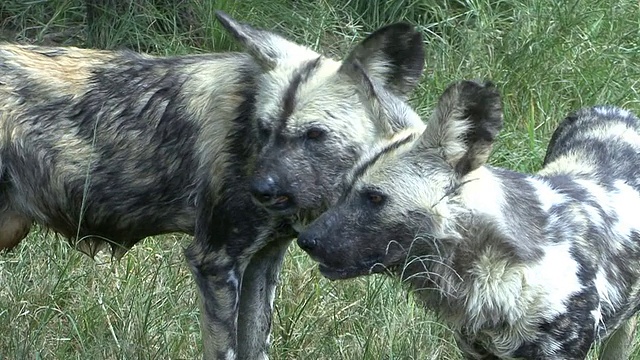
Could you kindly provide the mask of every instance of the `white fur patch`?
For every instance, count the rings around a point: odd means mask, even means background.
[[[552,244],[543,247],[544,254],[541,261],[527,269],[525,280],[527,284],[527,296],[532,303],[533,307],[529,310],[532,316],[541,316],[547,319],[551,319],[557,315],[566,311],[566,307],[564,303],[570,296],[581,290],[581,285],[577,275],[579,270],[579,266],[575,259],[573,259],[570,253],[570,249],[571,245],[567,242]]]
[[[236,360],[236,354],[234,350],[232,349],[228,349],[225,355],[225,360]]]
[[[595,112],[608,117],[611,116],[624,118],[633,117],[633,115],[627,110],[621,108],[613,107],[607,107],[598,106],[594,107]]]
[[[593,316],[594,320],[594,328],[596,331],[600,327],[603,322],[602,309],[602,305],[598,304],[597,308],[591,311],[591,315]]]
[[[594,182],[594,181],[582,179],[575,179],[575,182],[585,189],[594,199],[596,203],[603,208],[603,210],[607,213],[611,211],[610,201],[611,201],[609,197],[610,195],[605,189]]]
[[[239,280],[234,270],[229,270],[228,273],[227,278],[227,282],[231,284],[235,287],[239,287]]]
[[[611,124],[596,128],[582,135],[588,138],[595,138],[604,142],[615,141],[622,141],[636,147],[640,146],[640,136],[635,129],[629,128],[625,123],[615,122]]]
[[[503,210],[505,202],[504,192],[502,191],[501,180],[494,175],[487,167],[481,167],[467,175],[463,180],[465,184],[461,193],[461,198],[466,207],[475,212],[482,214],[487,215],[496,220],[495,224],[503,224]]]
[[[616,287],[611,284],[607,279],[602,269],[599,269],[596,275],[595,281],[595,285],[599,295],[600,301],[609,307],[613,308],[618,306],[621,300],[621,295]]]
[[[547,212],[555,205],[562,204],[567,200],[566,196],[558,192],[553,190],[548,184],[541,180],[534,178],[527,179],[535,190],[537,196],[541,206],[542,211]]]
[[[561,174],[572,175],[589,175],[595,173],[595,168],[587,155],[580,153],[570,153],[564,155],[552,162],[548,164],[537,173],[540,175],[545,176],[549,176]]]
[[[632,231],[639,229],[638,225],[638,209],[640,209],[640,196],[637,191],[623,181],[618,179],[614,184],[617,191],[610,194],[612,206],[615,207],[617,220],[613,228],[615,234],[619,235],[624,239],[629,239]]]
[[[271,48],[271,53],[279,53],[278,65],[287,65],[296,66],[301,62],[315,59],[319,54],[309,48],[295,44],[279,36],[269,36],[264,39],[265,43],[265,47]]]

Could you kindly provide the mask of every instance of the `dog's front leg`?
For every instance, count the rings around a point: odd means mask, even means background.
[[[267,213],[256,207],[251,199],[248,191],[236,191],[228,194],[216,204],[204,196],[198,201],[199,209],[195,229],[194,240],[184,252],[197,285],[200,297],[201,325],[204,360],[235,360],[238,356],[238,345],[245,347],[245,341],[238,338],[238,316],[244,272],[255,253],[263,249],[269,239],[274,233]]]
[[[478,343],[472,339],[469,339],[464,335],[457,331],[454,334],[459,349],[461,350],[463,358],[466,360],[499,360],[499,358],[489,353]]]
[[[193,276],[199,291],[201,328],[203,348],[203,360],[235,360],[237,352],[237,324],[239,303],[240,285],[243,267],[239,264],[225,252],[224,248],[214,253],[203,254],[201,247],[196,245],[196,240],[187,249],[185,253],[190,265]]]
[[[239,360],[267,360],[270,343],[270,335],[272,320],[274,298],[285,253],[294,236],[285,236],[268,242],[265,247],[258,251],[251,259],[244,273],[241,291],[238,327],[238,338],[241,344],[238,355]]]

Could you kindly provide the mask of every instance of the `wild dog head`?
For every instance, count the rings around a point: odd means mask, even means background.
[[[278,35],[237,22],[224,13],[218,13],[218,18],[235,38],[246,47],[263,71],[256,90],[256,106],[253,118],[258,152],[252,172],[251,189],[255,199],[271,211],[284,215],[313,214],[335,200],[342,175],[352,167],[365,149],[377,139],[390,137],[400,129],[387,122],[372,121],[367,117],[357,90],[359,77],[353,78],[353,64],[357,63],[370,77],[395,96],[405,99],[419,81],[423,70],[424,52],[421,34],[410,24],[398,23],[381,28],[359,43],[342,62],[327,58],[310,49],[291,42]]]
[[[444,241],[456,241],[455,218],[461,212],[454,195],[469,174],[483,165],[489,156],[493,141],[502,125],[502,117],[500,95],[491,83],[482,84],[471,81],[462,81],[450,85],[441,96],[423,134],[412,133],[384,142],[365,155],[346,177],[346,190],[336,204],[310,225],[298,238],[298,245],[320,263],[320,271],[330,279],[347,278],[404,267],[413,256],[437,255],[438,245]],[[400,100],[387,95],[386,99],[379,97],[377,102],[371,102],[370,116],[416,117],[406,111]],[[405,114],[398,113],[397,109],[404,109]]]

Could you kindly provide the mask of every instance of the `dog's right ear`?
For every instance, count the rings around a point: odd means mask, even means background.
[[[240,22],[234,19],[228,14],[222,11],[216,11],[215,15],[225,29],[237,40],[241,43],[254,58],[259,65],[266,71],[273,70],[280,60],[291,58],[295,59],[302,58],[316,58],[318,55],[309,49],[290,41],[279,35],[269,31],[255,28],[245,23]]]
[[[424,124],[417,114],[401,99],[383,87],[370,77],[366,72],[362,64],[356,58],[354,60],[343,64],[341,70],[344,74],[348,75],[357,86],[358,95],[367,113],[367,117],[371,120],[381,134],[381,135],[389,137],[404,129],[423,126]]]
[[[355,47],[343,62],[343,67],[340,71],[348,71],[353,62],[359,62],[372,81],[379,84],[404,100],[416,86],[420,79],[424,68],[424,47],[421,33],[413,26],[407,23],[396,23],[380,28],[371,34]]]
[[[422,133],[421,146],[430,149],[436,149],[460,176],[462,176],[484,164],[487,160],[491,152],[493,143],[503,124],[501,97],[498,90],[491,82],[459,81],[449,86],[440,97],[435,110],[427,125],[427,130]]]

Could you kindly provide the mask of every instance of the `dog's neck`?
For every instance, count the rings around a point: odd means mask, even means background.
[[[450,218],[443,220],[442,231],[444,236],[421,249],[417,247],[411,257],[415,260],[409,260],[403,276],[426,306],[434,310],[455,328],[470,328],[475,331],[516,320],[519,303],[517,289],[522,289],[524,276],[523,269],[529,264],[540,260],[547,240],[543,231],[548,218],[544,209],[534,210],[538,205],[539,189],[524,186],[537,177],[485,166],[476,170],[465,177],[458,192],[449,199]]]

